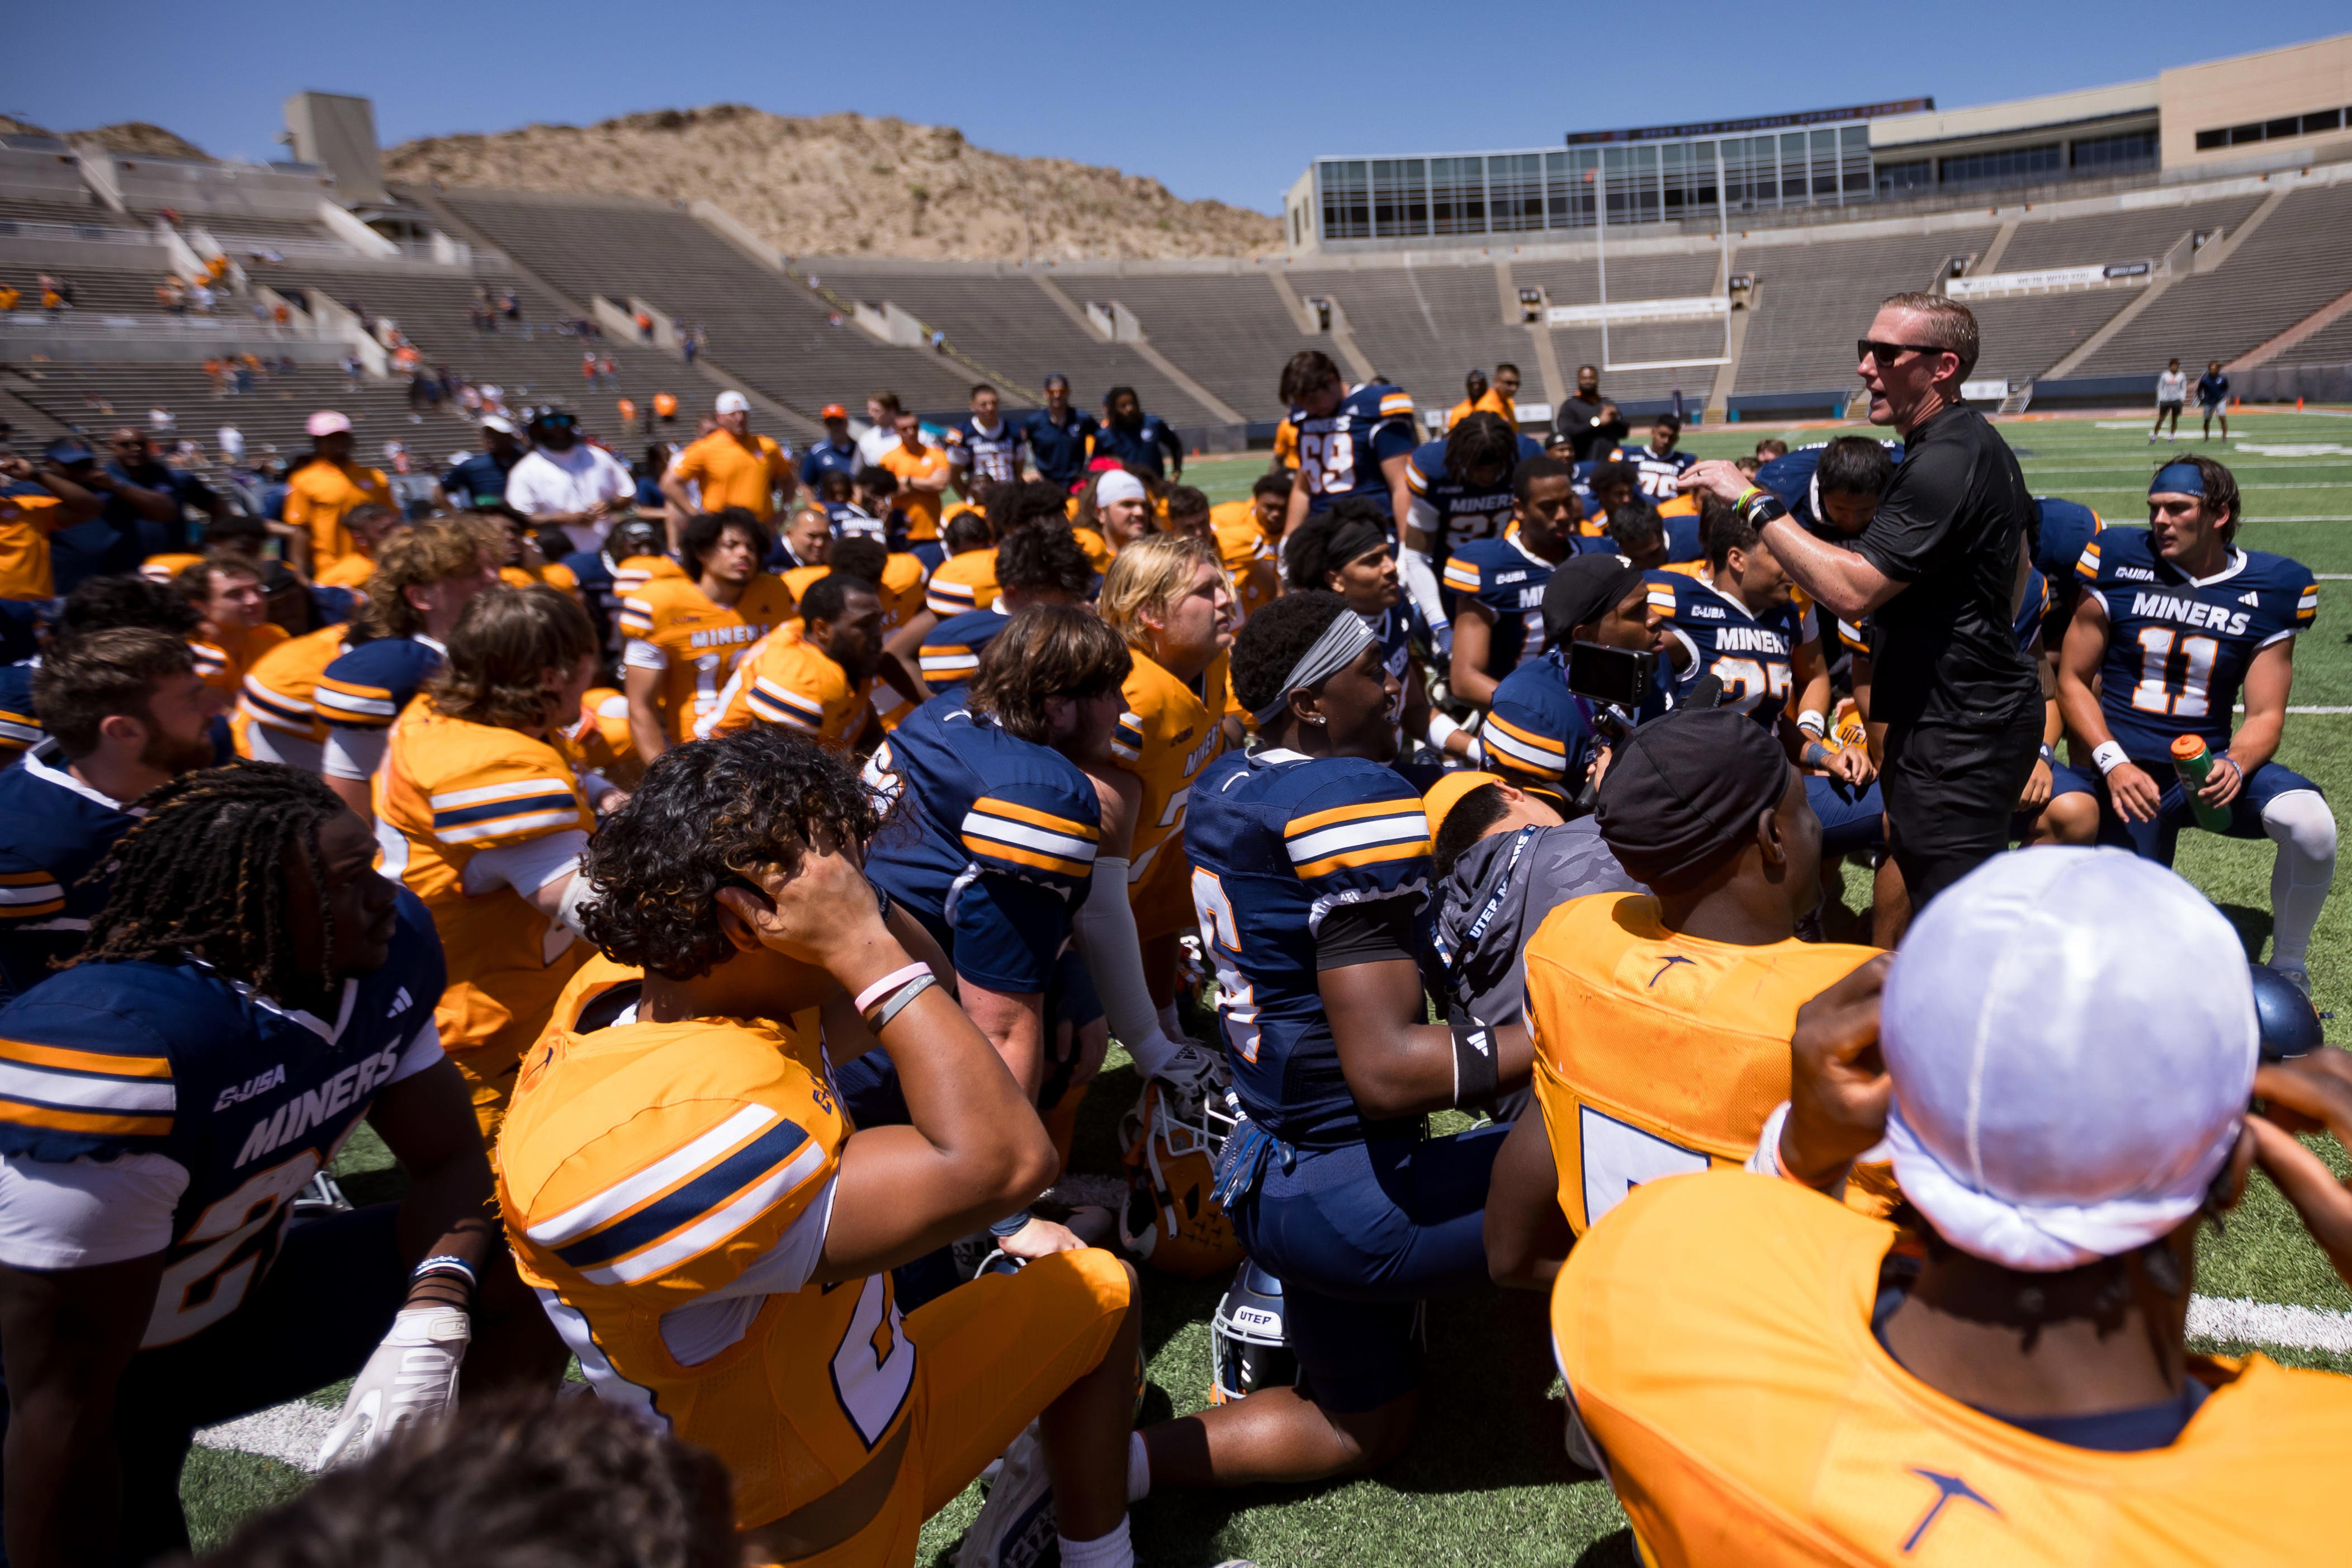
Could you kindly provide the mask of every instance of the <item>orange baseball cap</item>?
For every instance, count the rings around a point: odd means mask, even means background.
[[[828,421],[835,419],[846,420],[848,416],[845,408],[838,403],[829,403],[821,410],[820,417],[821,421]]]
[[[1469,793],[1486,785],[1506,782],[1498,774],[1476,770],[1448,771],[1424,794],[1424,810],[1433,841],[1442,829],[1446,815]]]

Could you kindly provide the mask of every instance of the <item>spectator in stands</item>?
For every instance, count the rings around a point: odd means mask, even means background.
[[[918,415],[902,410],[896,414],[897,443],[883,453],[878,465],[898,477],[898,504],[907,516],[908,539],[918,544],[938,538],[942,512],[942,498],[953,472],[944,449],[925,443]]]
[[[1143,412],[1137,392],[1130,386],[1115,386],[1106,394],[1106,418],[1096,435],[1092,465],[1102,466],[1111,461],[1157,483],[1182,477],[1184,454],[1183,445],[1176,432],[1159,417]]]
[[[2212,423],[2217,415],[2221,423],[2222,439],[2228,440],[2228,403],[2231,383],[2219,361],[2211,361],[2196,385],[2197,395],[2203,416],[2203,439],[2210,440]]]
[[[677,415],[678,404],[676,395],[666,391],[657,391],[651,401],[654,416],[666,425],[673,424]]]
[[[608,450],[580,439],[576,416],[566,410],[543,410],[529,428],[535,448],[515,464],[506,481],[504,503],[508,512],[529,519],[533,528],[560,528],[574,552],[597,549],[614,519],[633,507],[636,484],[628,471]]]
[[[499,415],[483,418],[478,426],[483,449],[453,465],[441,479],[441,487],[450,506],[464,510],[492,510],[505,501],[509,476],[527,454],[512,422]]]
[[[1465,377],[1465,397],[1448,411],[1445,428],[1449,431],[1471,413],[1479,410],[1489,394],[1490,384],[1483,369],[1474,367]]]
[[[1573,461],[1585,461],[1597,437],[1596,431],[1605,404],[1599,392],[1599,372],[1595,365],[1586,364],[1577,367],[1575,394],[1562,402],[1554,418],[1555,436],[1564,437],[1573,449]]]
[[[869,395],[865,408],[869,429],[857,438],[858,453],[863,463],[868,465],[878,465],[882,454],[898,443],[897,418],[902,408],[898,395],[892,392],[883,391]]]
[[[353,463],[352,456],[354,444],[350,418],[336,411],[320,410],[309,418],[306,428],[312,441],[312,452],[307,459],[289,476],[283,520],[304,532],[296,543],[307,559],[307,568],[313,577],[354,549],[343,520],[352,507],[370,501],[387,506],[394,504],[387,476],[381,470]],[[294,563],[299,570],[306,567],[305,559]]]
[[[1041,478],[1060,486],[1067,492],[1075,492],[1085,475],[1090,444],[1099,431],[1099,422],[1091,414],[1072,408],[1067,377],[1056,373],[1046,376],[1043,387],[1045,402],[1044,408],[1030,415],[1023,433]]]
[[[243,465],[246,450],[246,442],[243,433],[234,424],[225,423],[216,430],[215,441],[225,467],[236,468]]]
[[[1787,441],[1769,437],[1757,441],[1753,455],[1759,465],[1788,455],[1790,449]]]
[[[2179,358],[2169,360],[2164,372],[2157,379],[2157,415],[2147,441],[2152,444],[2162,434],[2168,442],[2177,441],[2179,418],[2187,399],[2189,384]],[[2164,434],[2168,414],[2171,422],[2170,434]]]
[[[856,442],[849,435],[846,410],[840,402],[824,405],[820,415],[826,433],[824,440],[813,445],[801,460],[798,471],[799,485],[815,497],[822,479],[826,473],[837,472],[853,478],[863,463]]]
[[[740,1561],[727,1467],[707,1450],[677,1441],[614,1401],[510,1396],[462,1409],[447,1422],[404,1430],[387,1447],[287,1503],[247,1518],[205,1568],[388,1568],[416,1563],[465,1563],[476,1568],[528,1568],[557,1562],[573,1568],[734,1568]]]
[[[750,432],[750,403],[742,392],[731,390],[719,393],[714,404],[716,427],[683,450],[661,483],[665,495],[681,516],[696,508],[697,497],[686,487],[690,484],[698,486],[699,509],[714,512],[739,506],[765,526],[781,502],[788,505],[797,482],[789,455],[773,438]]]
[[[23,295],[21,290],[10,285],[0,283],[0,315],[4,315],[14,311],[22,300]]]

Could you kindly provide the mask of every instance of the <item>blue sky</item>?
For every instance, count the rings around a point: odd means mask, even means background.
[[[1317,153],[1468,151],[1553,144],[1569,130],[1742,116],[1926,95],[1950,108],[2153,76],[2162,68],[2323,37],[2345,28],[2344,4],[2284,0],[2245,13],[2205,0],[2096,5],[1987,0],[1938,7],[1820,8],[1816,27],[1787,26],[1804,10],[1699,4],[1643,7],[1408,5],[1370,0],[1328,9],[1207,0],[1148,7],[1033,0],[990,5],[625,5],[588,0],[560,7],[415,0],[398,5],[234,1],[209,8],[126,0],[86,12],[72,5],[27,6],[7,26],[19,63],[0,89],[0,110],[62,130],[139,118],[164,125],[219,155],[273,158],[285,96],[310,88],[373,97],[385,145],[416,135],[506,130],[536,120],[585,123],[625,112],[733,100],[791,115],[847,110],[959,127],[974,144],[1018,154],[1062,156],[1158,177],[1178,193],[1277,211],[1282,192]]]

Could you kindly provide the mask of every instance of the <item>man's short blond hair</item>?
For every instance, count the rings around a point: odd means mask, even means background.
[[[1143,623],[1143,616],[1164,617],[1176,601],[1190,590],[1201,565],[1222,570],[1217,551],[1208,541],[1186,535],[1154,534],[1129,544],[1115,557],[1105,577],[1097,601],[1098,613],[1133,647],[1149,649],[1150,630]]]
[[[1927,318],[1921,336],[1927,345],[1957,354],[1960,362],[1956,381],[1965,381],[1973,371],[1981,350],[1979,323],[1968,307],[1945,296],[1921,292],[1903,292],[1883,299],[1880,309],[1894,308],[1914,312]]]

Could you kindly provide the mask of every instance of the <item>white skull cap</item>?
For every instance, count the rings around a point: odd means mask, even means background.
[[[1930,903],[1912,925],[1887,976],[1880,1041],[1895,1091],[1886,1135],[1901,1189],[1945,1239],[1967,1252],[2020,1270],[2052,1271],[2131,1251],[2166,1234],[2197,1211],[2239,1134],[2257,1061],[2258,1029],[2249,972],[2235,929],[2204,896],[2171,871],[2122,851],[2050,847],[1998,855]]]

